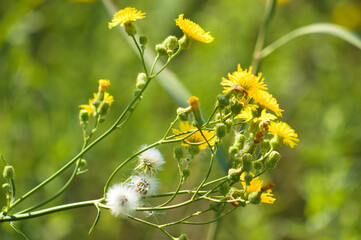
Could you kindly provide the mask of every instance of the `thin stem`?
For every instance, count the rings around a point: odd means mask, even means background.
[[[159,53],[158,53],[155,58],[155,59],[153,63],[149,74],[152,75],[153,72],[157,62],[158,61],[160,57]]]
[[[254,50],[252,64],[251,63],[252,69],[252,73],[254,74],[258,72],[258,68],[261,60],[260,53],[264,45],[265,37],[268,26],[270,21],[273,14],[276,3],[276,0],[268,0],[266,3],[265,11],[264,15],[264,19],[260,28],[256,42],[255,48]]]
[[[144,54],[139,45],[137,41],[134,36],[135,35],[131,36],[139,52],[141,59],[142,64],[145,72],[147,76],[148,78],[149,76],[146,65],[144,58]]]
[[[183,223],[184,221],[195,216],[197,216],[207,212],[211,210],[209,207],[208,209],[200,211],[198,211],[177,221],[161,225],[160,226],[161,228],[166,227],[168,227],[174,225]]]
[[[176,239],[175,238],[160,226],[156,224],[149,222],[139,218],[133,217],[135,216],[128,215],[128,219],[129,218],[131,219],[147,225],[154,227],[159,229],[169,237],[172,239]]]

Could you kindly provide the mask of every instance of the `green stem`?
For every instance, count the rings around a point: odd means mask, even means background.
[[[183,223],[184,221],[195,216],[201,215],[202,214],[211,210],[210,208],[207,209],[202,211],[198,211],[177,221],[176,221],[169,223],[161,225],[160,226],[161,228],[168,227],[174,225]]]
[[[261,60],[260,53],[264,45],[265,37],[268,26],[274,11],[276,3],[276,0],[267,0],[266,3],[264,18],[264,19],[260,28],[256,42],[255,48],[254,50],[252,64],[251,63],[252,69],[252,73],[255,74],[258,72],[258,68]]]
[[[139,45],[137,41],[134,36],[131,36],[139,52],[141,59],[142,64],[145,72],[147,76],[148,78],[149,76],[146,65],[144,58],[144,54]]]

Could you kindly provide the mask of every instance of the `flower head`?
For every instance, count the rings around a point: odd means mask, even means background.
[[[135,191],[142,195],[151,195],[155,194],[158,188],[159,184],[157,178],[142,174],[143,175],[137,175],[133,176],[130,182],[130,186],[132,186]]]
[[[114,97],[107,92],[104,92],[104,96],[103,100],[106,101],[111,105],[114,101]],[[97,93],[93,93],[93,99],[90,101],[94,101],[98,98],[98,94]]]
[[[263,90],[267,90],[267,88],[261,73],[256,76],[252,74],[252,67],[250,67],[248,71],[246,70],[242,70],[242,69],[239,63],[236,71],[232,73],[228,73],[228,78],[230,79],[222,78],[221,84],[224,88],[224,89],[223,93],[227,93],[231,90],[241,88],[243,93],[245,93],[252,98],[260,91]]]
[[[183,19],[184,14],[180,14],[178,18],[179,19],[175,19],[177,27],[178,25],[185,35],[191,39],[193,39],[201,42],[208,43],[212,42],[214,38],[211,36],[209,32],[206,32],[197,24],[188,19]]]
[[[247,192],[248,194],[252,193],[256,193],[261,191],[261,202],[266,203],[273,204],[276,199],[274,198],[273,197],[272,191],[271,189],[267,189],[267,190],[263,192],[262,189],[263,181],[259,180],[259,177],[255,177],[257,178],[253,178],[248,187],[247,185]],[[246,183],[243,181],[241,182],[244,188],[246,187]],[[244,180],[244,174],[245,176],[244,172],[241,176],[241,180]]]
[[[263,107],[269,109],[274,112],[277,116],[281,117],[282,115],[282,109],[280,109],[279,104],[278,104],[276,99],[269,93],[265,91],[260,91],[253,97],[256,102]]]
[[[105,91],[110,84],[110,81],[105,79],[101,79],[98,81],[99,85],[99,91],[104,92],[105,92]]]
[[[182,144],[184,146],[198,145],[200,149],[204,149],[208,147],[208,145],[201,133],[197,131],[194,133],[186,138]],[[180,122],[179,126],[180,130],[176,129],[172,129],[173,133],[176,134],[182,134],[176,138],[184,138],[184,136],[189,134],[191,132],[188,132],[197,129],[196,127],[192,126],[190,126],[188,122]],[[202,130],[202,132],[207,139],[210,145],[214,145],[215,141],[214,134],[212,131],[204,130]]]
[[[187,102],[191,105],[192,112],[193,111],[199,111],[200,106],[199,99],[197,97],[193,96],[192,97],[191,96]]]
[[[82,109],[87,111],[90,116],[95,110],[95,107],[93,105],[93,100],[91,99],[89,99],[89,103],[88,105],[82,104],[84,105],[79,105],[79,108],[83,108]]]
[[[266,109],[263,109],[260,116],[258,117],[254,117],[252,111],[254,110],[250,107],[245,108],[247,109],[241,111],[241,113],[236,117],[242,119],[246,122],[251,121],[255,123],[262,121],[264,121],[268,122],[277,118],[275,115],[271,114],[266,112]]]
[[[131,7],[128,7],[121,10],[114,14],[112,21],[108,23],[108,28],[110,29],[118,25],[119,24],[122,26],[124,26],[124,24],[135,21],[138,19],[140,19],[144,18],[146,13],[144,13]]]
[[[298,137],[298,135],[287,123],[279,121],[277,122],[271,122],[269,128],[269,133],[280,139],[284,144],[288,145],[292,148],[296,145],[299,140]]]
[[[110,208],[111,213],[115,216],[125,217],[130,214],[134,212],[136,207],[138,207],[140,202],[138,193],[132,188],[130,186],[122,184],[116,184],[110,188],[106,194],[106,202],[107,204]]]
[[[159,150],[155,148],[151,148],[139,154],[139,159],[138,164],[136,168],[136,171],[147,173],[149,173],[152,175],[162,168],[162,166],[165,162],[163,157]],[[147,147],[145,144],[142,148],[143,149]]]

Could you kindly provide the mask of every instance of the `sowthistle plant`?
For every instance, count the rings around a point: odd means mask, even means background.
[[[282,144],[292,148],[299,142],[297,133],[286,123],[279,120],[283,112],[276,99],[268,91],[268,87],[261,73],[256,73],[262,54],[269,54],[270,49],[262,53],[265,31],[276,1],[267,1],[266,16],[258,37],[252,66],[243,70],[239,64],[235,71],[222,78],[220,84],[224,90],[216,98],[215,107],[207,119],[201,112],[199,99],[193,95],[188,101],[189,106],[184,108],[180,107],[176,110],[176,117],[169,125],[162,138],[151,144],[141,146],[138,151],[123,161],[104,182],[104,190],[98,199],[72,203],[36,210],[63,194],[75,178],[86,171],[86,161],[83,157],[87,152],[111,133],[125,125],[141,101],[144,92],[148,86],[172,61],[181,52],[190,48],[192,42],[197,41],[209,44],[214,40],[210,33],[205,31],[197,24],[181,15],[174,22],[184,33],[183,37],[170,36],[155,46],[156,56],[151,67],[147,66],[144,56],[148,41],[147,37],[137,35],[136,21],[145,18],[146,13],[130,7],[118,11],[108,25],[109,29],[120,25],[132,40],[138,50],[143,70],[135,79],[135,96],[110,128],[94,140],[93,137],[110,112],[114,97],[107,92],[111,82],[100,78],[98,91],[89,99],[88,104],[80,105],[79,119],[83,134],[83,145],[79,153],[55,173],[20,197],[15,196],[14,168],[4,160],[3,176],[6,182],[2,187],[6,192],[6,205],[1,209],[0,222],[8,222],[21,234],[20,230],[14,226],[13,222],[80,207],[93,206],[97,208],[98,214],[90,231],[96,226],[102,210],[109,210],[112,215],[133,220],[161,230],[171,239],[189,239],[184,232],[177,237],[167,231],[168,227],[180,224],[208,224],[218,220],[237,209],[252,204],[268,203],[273,204],[276,200],[272,192],[276,184],[270,183],[264,184],[260,177],[269,170],[276,167],[281,157],[278,149]],[[159,180],[158,175],[166,161],[156,146],[170,144],[174,148],[173,155],[178,169],[179,177],[178,186],[172,192],[158,193]],[[26,209],[21,209],[20,204],[47,184],[57,178],[70,167],[75,168],[67,182],[51,197]],[[161,212],[190,205],[200,200],[202,209],[184,216],[175,216],[175,221],[159,224],[147,220],[138,212]],[[233,136],[232,145],[222,147],[228,148],[231,164],[228,173],[215,179],[209,179],[213,167],[217,152],[223,144],[223,140],[228,134]],[[192,172],[192,163],[201,151],[209,152],[208,166],[201,181],[188,183],[194,187],[185,190],[184,186]],[[195,217],[212,211],[217,213],[215,218],[202,222],[191,220]],[[121,181],[117,175],[127,165],[133,168],[132,173]],[[187,195],[186,200],[174,204],[173,201],[180,195]],[[166,62],[156,71],[156,66],[161,58],[167,58]],[[159,204],[145,200],[168,198]]]

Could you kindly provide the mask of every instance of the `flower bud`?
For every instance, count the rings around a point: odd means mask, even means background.
[[[246,173],[244,177],[244,181],[246,182],[246,185],[250,185],[251,181],[253,180],[253,176],[249,173]]]
[[[261,192],[251,192],[248,197],[249,201],[253,204],[259,204],[261,201]]]
[[[97,99],[92,102],[92,103],[95,108],[98,108],[101,103],[101,101]]]
[[[155,51],[161,56],[169,55],[167,53],[167,48],[162,44],[157,44],[155,47]]]
[[[219,138],[223,138],[226,134],[226,125],[222,123],[218,123],[216,126],[216,136]]]
[[[218,212],[220,209],[222,203],[210,201],[209,203],[210,209],[216,212]]]
[[[10,179],[14,178],[15,171],[13,166],[7,165],[9,166],[5,166],[3,172],[3,177],[6,179]]]
[[[231,110],[234,115],[238,115],[242,109],[243,107],[244,106],[236,101],[231,107]]]
[[[272,151],[266,161],[266,167],[269,168],[275,168],[280,160],[281,155],[276,151]]]
[[[81,124],[82,123],[86,124],[89,120],[89,115],[88,111],[83,109],[84,110],[80,110],[79,114],[79,118]]]
[[[183,177],[188,178],[190,175],[190,170],[188,169],[183,169],[182,173]]]
[[[254,157],[249,153],[245,153],[244,155],[243,153],[242,160],[243,166],[243,170],[247,172],[251,171],[253,167],[253,163]]]
[[[231,130],[233,126],[233,120],[231,119],[227,119],[225,122],[227,132],[228,134]]]
[[[134,26],[133,22],[129,21],[125,23],[124,24],[125,30],[128,35],[130,36],[134,36],[137,32],[135,25]]]
[[[188,236],[186,235],[188,234],[182,233],[184,234],[180,234],[182,235],[178,238],[176,239],[181,240],[189,240]]]
[[[263,164],[260,162],[254,162],[253,166],[255,170],[256,169],[257,170],[261,170],[263,168]]]
[[[174,36],[169,36],[164,40],[163,45],[169,50],[173,50],[178,47],[178,39]]]
[[[98,112],[100,116],[104,116],[106,115],[108,110],[110,106],[109,102],[105,101],[103,101],[100,105],[98,111]]]
[[[141,35],[139,38],[139,43],[144,46],[145,45],[148,43],[148,37],[145,35]]]
[[[223,94],[219,94],[218,96],[217,94],[217,98],[218,106],[221,108],[223,108],[229,105],[230,101],[229,103],[229,99],[228,95]]]
[[[226,182],[224,183],[221,185],[220,185],[219,189],[221,194],[224,196],[225,196],[229,193],[230,187],[229,189],[229,184],[230,183]]]
[[[147,75],[144,73],[139,73],[136,80],[136,89],[139,89],[137,90],[144,88],[145,85],[147,81]]]
[[[270,143],[270,141],[266,139],[263,139],[263,141],[261,141],[261,153],[265,153],[268,152],[271,146]]]
[[[239,151],[240,150],[236,147],[232,146],[229,148],[229,152],[232,156],[237,154]]]
[[[191,109],[189,108],[181,108],[181,107],[177,109],[177,114],[180,120],[183,121],[188,121],[188,119],[189,113]]]
[[[280,147],[281,139],[281,138],[276,135],[271,139],[270,144],[273,149],[279,148]]]
[[[240,178],[241,173],[239,169],[236,169],[232,168],[228,170],[228,179],[233,180],[231,181],[237,182],[241,179]]]
[[[188,147],[188,152],[192,155],[190,156],[194,156],[200,153],[200,148],[198,146],[192,145]]]
[[[80,168],[86,167],[87,163],[88,162],[84,159],[81,159],[79,165]]]
[[[243,149],[245,143],[246,137],[245,135],[241,134],[236,134],[233,146],[237,147],[239,150],[242,149]]]
[[[174,147],[174,151],[173,154],[175,155],[173,155],[175,159],[179,159],[178,160],[184,157],[184,155],[183,148],[179,146],[175,148]]]

